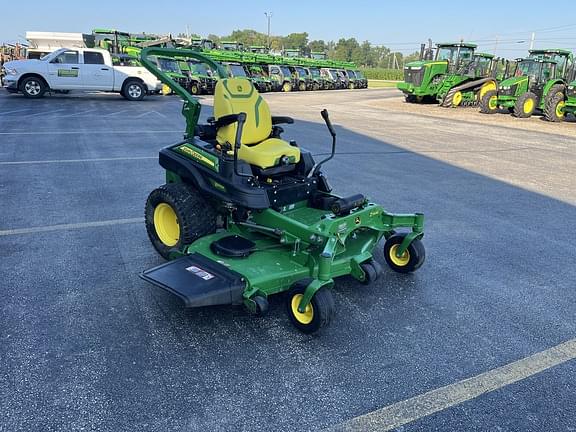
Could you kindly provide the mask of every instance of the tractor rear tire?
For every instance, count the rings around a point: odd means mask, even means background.
[[[546,103],[544,111],[546,120],[553,122],[561,122],[565,120],[565,114],[562,110],[565,105],[565,99],[564,94],[556,94],[556,95],[548,99]]]
[[[538,103],[538,99],[537,95],[532,92],[527,92],[518,97],[514,107],[514,116],[520,118],[528,118],[532,116],[537,107]]]
[[[425,260],[425,249],[423,243],[418,239],[414,239],[410,244],[401,257],[397,257],[396,252],[405,238],[406,234],[404,233],[399,233],[393,235],[386,240],[384,247],[384,254],[387,264],[395,271],[399,273],[410,273],[419,269],[423,264]]]
[[[488,90],[483,96],[480,101],[480,112],[486,114],[495,114],[498,110],[498,105],[497,100],[498,98],[496,90]]]
[[[331,291],[327,288],[322,288],[315,293],[306,309],[305,313],[300,313],[297,309],[301,299],[307,287],[313,279],[303,279],[293,284],[288,292],[286,304],[289,317],[293,325],[302,332],[308,334],[314,333],[327,326],[332,319],[335,311],[335,302]]]
[[[151,192],[147,200],[145,210],[145,224],[148,235],[154,247],[163,258],[168,259],[173,250],[181,250],[199,238],[216,232],[217,222],[217,211],[193,186],[183,183],[170,183],[162,186]]]

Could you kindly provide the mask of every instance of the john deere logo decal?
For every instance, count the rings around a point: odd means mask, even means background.
[[[241,85],[238,85],[237,87],[237,91],[240,92],[242,92],[243,89]]]
[[[359,216],[358,215],[355,219],[355,224],[360,224],[361,222],[361,220]]]

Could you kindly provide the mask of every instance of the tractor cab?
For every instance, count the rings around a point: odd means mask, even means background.
[[[557,62],[550,60],[543,60],[531,58],[520,60],[515,75],[517,82],[527,79],[528,81],[528,90],[541,97],[543,92],[544,87],[549,80],[553,79],[556,75],[557,67]]]
[[[554,78],[561,78],[566,79],[574,64],[574,61],[572,52],[568,50],[558,49],[541,49],[537,50],[529,50],[529,59],[550,60],[556,62],[557,66]]]
[[[435,61],[447,61],[448,65],[448,73],[454,73],[464,66],[468,65],[474,61],[474,51],[477,46],[473,44],[457,43],[455,44],[438,44],[436,52]]]

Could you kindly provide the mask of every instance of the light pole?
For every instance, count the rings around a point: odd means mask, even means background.
[[[268,49],[269,51],[271,47],[270,42],[270,23],[272,16],[272,12],[266,12],[264,13],[267,18],[267,41]]]

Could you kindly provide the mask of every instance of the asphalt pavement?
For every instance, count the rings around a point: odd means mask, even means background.
[[[74,93],[35,100],[0,93],[0,431],[305,431],[336,427],[357,417],[525,358],[576,338],[576,233],[571,224],[576,220],[576,140],[571,136],[505,127],[485,116],[474,122],[457,121],[431,107],[430,117],[371,104],[375,101],[399,97],[395,89],[267,94],[274,115],[292,115],[297,121],[284,127],[285,135],[317,154],[329,152],[330,138],[319,113],[326,106],[338,133],[337,156],[324,169],[337,194],[363,193],[393,212],[425,212],[426,264],[413,275],[399,275],[386,268],[381,279],[367,287],[349,278],[338,279],[335,290],[337,313],[329,329],[309,337],[291,327],[281,295],[273,298],[268,316],[256,319],[241,308],[184,309],[177,299],[139,279],[139,272],[163,262],[148,241],[142,217],[147,194],[165,180],[157,159],[158,150],[181,139],[184,126],[177,97],[150,97],[135,104],[115,95]],[[575,361],[569,360],[519,381],[400,425],[397,431],[576,431]],[[202,97],[202,120],[211,115],[211,97]]]

